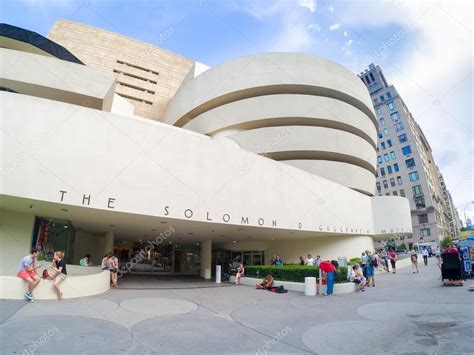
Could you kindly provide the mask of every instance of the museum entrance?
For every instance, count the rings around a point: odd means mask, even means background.
[[[196,275],[200,273],[200,247],[197,245],[179,245],[172,243],[164,244],[152,244],[139,240],[135,242],[128,241],[118,242],[114,245],[114,254],[118,255],[121,268],[126,268],[127,273],[134,274],[150,275],[157,274],[179,274]]]

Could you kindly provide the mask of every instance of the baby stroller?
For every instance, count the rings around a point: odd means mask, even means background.
[[[455,253],[449,254],[445,253],[442,257],[443,261],[441,267],[442,278],[442,282],[444,286],[451,285],[458,286],[462,286],[463,284],[461,266],[461,262],[459,258],[459,254]]]

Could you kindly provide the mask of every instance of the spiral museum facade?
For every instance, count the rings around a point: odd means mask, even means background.
[[[255,264],[269,263],[272,254],[279,254],[286,262],[297,262],[298,256],[311,253],[330,258],[358,256],[361,250],[373,249],[373,239],[412,233],[408,201],[403,197],[374,196],[377,128],[368,90],[357,76],[341,65],[316,56],[294,53],[267,53],[241,58],[210,68],[159,48],[112,33],[60,19],[46,38],[62,51],[43,51],[24,41],[25,36],[12,36],[12,28],[2,27],[0,55],[3,63],[0,79],[2,110],[2,182],[0,188],[2,247],[1,275],[12,275],[18,259],[32,246],[65,250],[71,264],[88,252],[96,263],[106,251],[114,250],[125,263],[148,246],[144,262],[134,266],[133,272],[182,272],[209,277],[213,265],[228,259]]]

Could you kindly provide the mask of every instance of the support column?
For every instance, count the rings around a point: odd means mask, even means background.
[[[113,252],[114,240],[114,232],[112,231],[107,231],[104,236],[104,254],[106,254],[109,252]]]
[[[207,279],[211,279],[211,274],[212,252],[212,240],[206,240],[201,243],[201,269],[200,273],[201,277],[203,277]],[[206,274],[206,269],[210,270]]]

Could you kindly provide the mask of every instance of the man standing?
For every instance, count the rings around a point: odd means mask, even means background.
[[[392,269],[392,273],[395,274],[396,272],[396,265],[397,255],[394,249],[392,249],[389,253],[389,257]]]
[[[412,250],[410,258],[411,258],[412,268],[413,273],[415,273],[415,269],[417,274],[419,272],[418,267],[418,256],[415,250]]]
[[[312,254],[308,254],[307,257],[306,261],[306,265],[313,266],[314,264],[314,260],[311,255]]]
[[[428,251],[426,247],[425,246],[422,250],[422,253],[424,264],[426,267],[428,263]]]
[[[41,266],[41,264],[35,266],[36,259],[39,251],[35,248],[31,250],[31,254],[26,256],[22,258],[19,265],[18,272],[17,276],[26,281],[28,285],[28,291],[24,293],[25,298],[32,302],[34,301],[33,295],[32,293],[34,289],[38,285],[40,281],[40,277],[37,275],[35,270]]]

